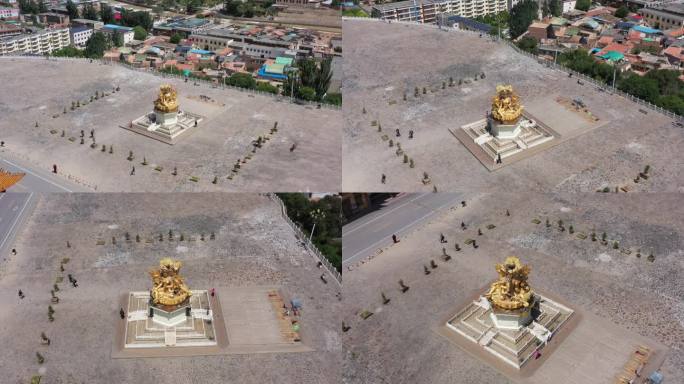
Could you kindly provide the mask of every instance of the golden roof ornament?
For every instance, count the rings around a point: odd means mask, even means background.
[[[180,274],[179,271],[182,265],[180,261],[174,260],[170,258],[164,258],[160,260],[158,270],[152,269],[149,273],[153,282],[153,286],[151,293],[153,303],[166,306],[174,306],[183,303],[187,298],[191,296],[191,293]]]
[[[512,85],[497,85],[496,90],[496,94],[492,99],[491,115],[494,120],[504,124],[514,124],[522,114],[523,110],[523,107],[520,103],[519,97],[513,89]]]
[[[162,84],[160,87],[158,97],[154,102],[155,110],[166,113],[177,112],[178,108],[177,93],[174,87],[169,84]]]
[[[496,264],[495,268],[499,275],[499,279],[492,284],[485,296],[494,307],[507,310],[514,310],[522,308],[526,308],[532,304],[533,292],[527,282],[528,277],[530,270],[529,266],[523,265],[517,257],[511,256],[505,259],[504,263]]]

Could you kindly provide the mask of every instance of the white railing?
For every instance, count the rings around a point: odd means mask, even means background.
[[[267,195],[274,201],[280,205],[282,215],[285,220],[293,230],[295,232],[295,236],[303,243],[308,250],[316,256],[321,263],[340,285],[342,282],[342,275],[316,247],[309,239],[309,238],[301,229],[298,225],[291,220],[287,214],[287,208],[280,198],[274,193],[268,193]]]
[[[131,70],[157,75],[166,78],[173,78],[181,80],[187,79],[201,85],[209,86],[213,88],[230,89],[244,93],[248,93],[272,98],[278,101],[289,101],[296,104],[311,106],[334,110],[340,110],[341,106],[332,104],[309,101],[291,98],[285,95],[276,94],[257,90],[231,86],[217,80],[216,82],[212,79],[204,79],[193,77],[186,77],[180,74],[169,73],[149,68],[142,68],[122,63],[117,60],[94,59],[69,57],[60,57],[48,56],[47,60],[56,61],[85,62],[89,62],[107,65],[116,64]],[[0,55],[0,59],[14,59],[18,58],[27,59],[46,60],[46,55]]]
[[[343,16],[343,20],[355,20],[371,21],[392,24],[392,23],[401,24],[419,25],[428,28],[439,29],[445,31],[465,34],[478,35],[489,38],[496,42],[501,42],[513,48],[516,52],[531,58],[543,65],[545,64],[550,68],[570,74],[583,81],[586,81],[608,93],[615,94],[675,120],[680,123],[684,122],[684,117],[647,101],[626,93],[607,84],[577,72],[560,64],[545,61],[537,56],[521,49],[511,41],[506,39],[500,39],[495,36],[487,35],[478,31],[474,31],[463,29],[458,29],[450,28],[446,26],[442,27],[435,24],[426,24],[414,21],[388,21],[376,18],[354,17]]]

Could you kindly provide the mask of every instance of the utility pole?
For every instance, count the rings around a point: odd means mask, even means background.
[[[615,91],[615,87],[616,83],[615,85],[616,77],[616,68],[614,63],[613,79],[612,83],[613,87],[613,91]]]

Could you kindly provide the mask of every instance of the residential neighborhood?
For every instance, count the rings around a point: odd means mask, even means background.
[[[389,23],[404,22],[436,25],[447,30],[467,30],[513,43],[520,49],[535,55],[542,59],[575,71],[654,105],[680,115],[684,115],[684,100],[678,92],[664,89],[664,83],[678,78],[681,83],[675,83],[677,89],[684,88],[682,72],[684,55],[684,1],[680,0],[508,0],[406,0],[393,2],[366,0],[361,2],[343,3],[343,16],[353,18],[374,17]]]
[[[187,9],[163,8],[161,3],[149,8],[142,7],[148,3],[134,5],[126,3],[73,0],[37,3],[33,0],[0,2],[0,55],[43,55],[67,57],[84,57],[122,63],[137,68],[160,71],[181,76],[212,81],[216,83],[252,89],[307,100],[339,105],[341,101],[339,90],[342,73],[335,73],[332,68],[341,67],[341,29],[301,25],[286,22],[276,23],[265,20],[231,16],[230,3],[199,7],[188,5]],[[310,90],[297,74],[301,65],[328,72],[330,80],[326,89]],[[270,13],[298,9],[304,14],[316,15],[320,12],[335,12],[332,8],[317,3],[313,4],[269,4]]]

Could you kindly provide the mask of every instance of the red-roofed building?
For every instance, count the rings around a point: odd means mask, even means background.
[[[623,54],[629,53],[635,45],[627,43],[625,44],[612,43],[603,47],[601,51],[597,53],[598,56],[606,54],[609,51],[614,51],[619,52]]]
[[[684,48],[682,47],[671,46],[664,50],[662,53],[668,60],[670,64],[675,65],[679,67],[684,67]]]
[[[601,36],[597,43],[597,47],[602,48],[614,42],[614,37],[610,36]]]

